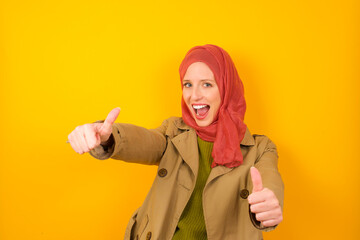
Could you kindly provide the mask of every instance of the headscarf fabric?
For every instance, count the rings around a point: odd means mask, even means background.
[[[180,78],[182,82],[188,68],[193,62],[203,62],[210,68],[213,73],[220,92],[221,103],[213,121],[209,126],[202,127],[198,126],[183,98],[181,103],[182,111],[182,118],[187,125],[195,129],[198,136],[203,140],[213,142],[214,144],[212,152],[213,162],[211,166],[213,168],[220,165],[230,168],[236,167],[242,164],[243,158],[240,148],[240,144],[246,132],[246,126],[244,122],[244,118],[246,107],[243,84],[239,77],[233,61],[227,52],[221,48],[215,45],[208,44],[201,46],[195,46],[188,51],[179,68]]]

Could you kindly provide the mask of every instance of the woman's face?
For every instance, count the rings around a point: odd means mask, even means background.
[[[195,62],[189,66],[185,75],[182,82],[183,84],[183,98],[187,106],[194,118],[198,126],[204,127],[209,125],[213,122],[221,103],[220,93],[212,71],[205,63],[201,62]]]

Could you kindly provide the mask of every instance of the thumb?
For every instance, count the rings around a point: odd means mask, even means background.
[[[120,108],[118,107],[111,110],[101,127],[99,131],[100,133],[100,135],[110,135],[112,131],[112,126],[115,121],[117,118],[120,112]]]
[[[262,180],[260,173],[257,168],[253,167],[250,168],[251,177],[253,185],[253,192],[257,192],[262,190],[263,189]]]

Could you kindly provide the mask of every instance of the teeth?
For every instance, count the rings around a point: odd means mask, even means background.
[[[193,108],[196,109],[200,109],[205,107],[208,105],[193,105]]]

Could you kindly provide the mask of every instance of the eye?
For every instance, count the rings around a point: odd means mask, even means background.
[[[188,83],[184,83],[183,86],[187,88],[191,87],[192,85],[191,84],[187,82]]]
[[[204,83],[204,87],[212,87],[212,84],[208,83]]]

